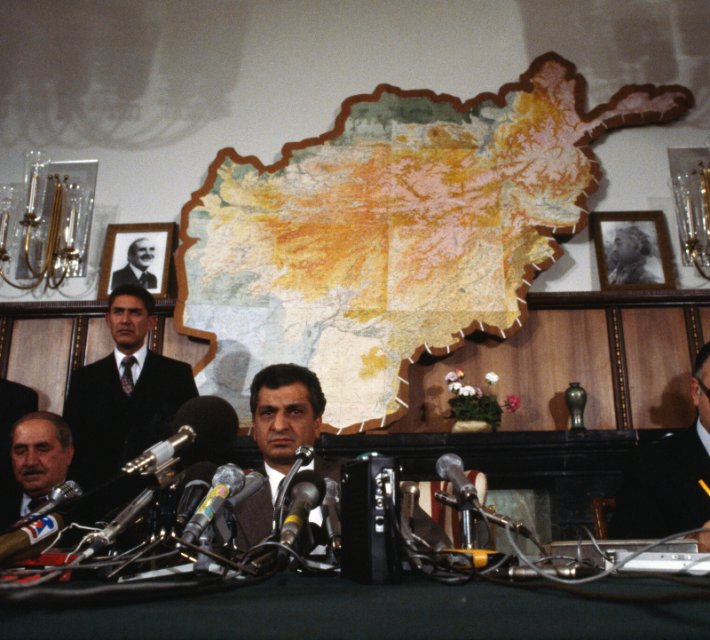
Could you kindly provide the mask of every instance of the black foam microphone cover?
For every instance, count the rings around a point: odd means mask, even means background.
[[[175,433],[182,425],[189,425],[196,431],[196,437],[194,442],[189,448],[189,457],[182,456],[185,462],[201,461],[209,461],[220,465],[236,440],[239,426],[239,420],[236,412],[230,403],[223,399],[216,396],[201,396],[192,399],[183,404],[177,412],[173,421],[173,429]]]

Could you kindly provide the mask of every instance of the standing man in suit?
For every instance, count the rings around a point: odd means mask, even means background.
[[[148,270],[154,259],[156,250],[155,242],[147,238],[139,238],[132,243],[129,247],[127,255],[127,263],[125,267],[113,272],[112,276],[111,287],[112,292],[117,287],[121,285],[130,283],[139,285],[147,289],[158,289],[158,281],[156,276]]]
[[[139,284],[124,284],[113,290],[109,298],[109,310],[104,317],[115,344],[114,352],[103,359],[73,372],[64,409],[64,416],[73,431],[76,457],[73,475],[85,492],[110,479],[126,463],[156,443],[172,435],[172,420],[178,409],[188,400],[199,396],[190,365],[153,353],[147,349],[146,336],[156,325],[153,296]]]
[[[699,351],[695,361],[690,389],[693,401],[698,410],[698,418],[692,425],[649,445],[643,446],[633,451],[623,477],[622,486],[617,498],[615,511],[610,524],[610,537],[617,539],[656,539],[702,527],[710,528],[710,494],[702,485],[710,487],[710,342]],[[710,552],[710,533],[697,534],[700,551]]]
[[[74,454],[71,432],[67,424],[59,415],[44,411],[35,411],[19,419],[11,429],[11,443],[10,458],[15,481],[15,486],[5,494],[2,513],[0,515],[0,531],[5,529],[32,511],[31,501],[40,501],[58,484],[65,480]]]

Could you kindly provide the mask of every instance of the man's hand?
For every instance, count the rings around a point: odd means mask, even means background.
[[[705,532],[700,532],[694,536],[698,541],[698,551],[701,553],[710,553],[710,531]],[[710,520],[703,525],[703,529],[710,529]]]

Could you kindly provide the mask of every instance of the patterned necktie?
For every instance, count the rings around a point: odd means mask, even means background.
[[[134,389],[134,383],[132,373],[132,365],[138,362],[134,356],[127,356],[122,359],[121,365],[123,368],[123,374],[121,377],[121,384],[126,395],[130,397]]]

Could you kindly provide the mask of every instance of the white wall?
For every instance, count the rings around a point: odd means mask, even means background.
[[[605,101],[625,83],[681,84],[693,90],[698,104],[685,119],[670,125],[617,131],[593,145],[606,176],[590,204],[599,211],[665,209],[675,252],[677,240],[668,180],[667,146],[702,146],[710,128],[710,4],[705,0],[489,0],[139,0],[0,0],[0,78],[0,182],[20,182],[22,149],[45,148],[57,160],[96,158],[100,163],[89,275],[56,292],[19,293],[2,283],[0,301],[27,299],[56,300],[95,298],[105,227],[111,223],[179,221],[180,209],[204,180],[208,165],[223,146],[272,164],[284,143],[314,136],[330,129],[342,101],[353,94],[369,93],[383,81],[405,89],[425,88],[467,99],[517,79],[535,57],[552,49],[574,63],[589,83],[589,109]],[[594,249],[586,230],[565,245],[567,255],[533,284],[536,291],[582,291],[599,289]],[[677,275],[682,287],[705,286],[685,267]]]

